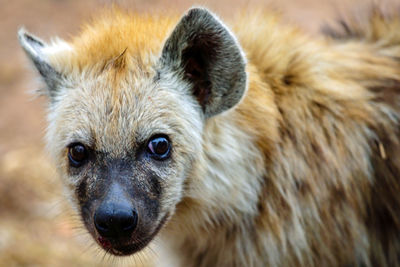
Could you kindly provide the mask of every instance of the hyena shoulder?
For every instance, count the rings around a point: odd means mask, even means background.
[[[291,258],[284,264],[295,265],[299,261],[311,266],[317,262],[335,266],[346,264],[399,265],[398,256],[399,240],[396,236],[400,227],[396,211],[399,207],[400,200],[395,192],[399,187],[399,162],[400,68],[400,45],[399,16],[386,17],[374,9],[366,23],[342,23],[344,30],[337,33],[330,29],[328,39],[311,41],[296,29],[271,26],[271,19],[266,23],[257,23],[253,31],[239,30],[238,35],[247,52],[249,62],[254,63],[260,76],[274,94],[273,101],[277,111],[276,119],[279,131],[275,149],[263,148],[268,172],[261,195],[260,221],[265,222],[271,221],[271,214],[277,214],[272,227],[277,240],[285,240],[280,246],[287,246]],[[270,136],[270,129],[258,129],[265,145],[265,136]],[[254,110],[254,103],[248,106],[244,104],[237,109]],[[322,239],[326,250],[317,248]],[[251,127],[251,119],[245,118],[248,123],[245,127]],[[333,259],[329,255],[333,250],[337,253]],[[296,254],[308,255],[303,258],[297,258]],[[332,232],[342,233],[335,236],[327,233]],[[255,103],[263,101],[258,96]],[[272,38],[256,38],[268,35]],[[307,214],[302,210],[307,206]],[[294,231],[285,233],[288,228]],[[308,243],[303,247],[298,245]]]

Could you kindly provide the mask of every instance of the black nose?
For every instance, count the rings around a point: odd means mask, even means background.
[[[109,202],[103,202],[96,211],[94,215],[94,220],[95,226],[99,234],[104,237],[115,239],[123,238],[125,237],[129,238],[131,234],[135,229],[137,225],[138,216],[136,212],[129,205],[117,203]]]

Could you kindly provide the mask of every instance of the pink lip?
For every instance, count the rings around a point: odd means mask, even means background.
[[[98,240],[101,245],[104,249],[111,249],[111,243],[106,239],[102,237],[99,237]]]

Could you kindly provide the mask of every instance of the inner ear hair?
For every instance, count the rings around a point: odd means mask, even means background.
[[[161,60],[164,67],[178,74],[183,73],[183,79],[190,82],[191,86],[191,94],[195,97],[202,109],[206,117],[210,117],[220,113],[236,105],[240,100],[245,92],[247,76],[245,70],[245,59],[240,47],[235,38],[223,23],[207,10],[202,8],[193,8],[183,17],[167,40],[164,46]]]
[[[25,31],[22,27],[18,32],[18,38],[21,45],[25,52],[31,60],[45,82],[47,86],[47,90],[44,92],[52,99],[53,99],[58,89],[60,83],[62,79],[62,75],[52,67],[43,51],[48,46],[43,41]]]
[[[206,37],[204,33],[202,36],[196,36],[188,45],[182,52],[182,59],[185,77],[193,84],[192,90],[193,94],[197,99],[199,103],[202,107],[204,112],[207,103],[210,99],[212,86],[209,75],[210,67],[212,63],[213,59],[216,55],[215,49],[218,49],[218,42],[213,42],[214,35],[210,34]]]

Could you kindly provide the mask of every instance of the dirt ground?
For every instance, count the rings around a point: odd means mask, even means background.
[[[80,0],[0,0],[0,179],[0,266],[111,266],[115,265],[148,266],[148,261],[144,256],[122,260],[109,257],[97,248],[80,224],[78,216],[71,212],[63,196],[61,187],[53,166],[44,149],[43,137],[46,126],[45,113],[46,99],[34,97],[30,91],[40,86],[36,74],[30,66],[18,44],[16,36],[17,29],[22,26],[46,40],[56,35],[66,38],[78,32],[80,24],[90,18],[95,11],[105,6],[110,5],[111,1]],[[180,12],[195,4],[209,7],[224,18],[228,19],[235,11],[248,7],[266,7],[282,11],[284,23],[293,23],[303,28],[311,34],[317,34],[323,23],[345,14],[362,13],[372,1],[364,0],[257,0],[196,1],[127,0],[125,1],[112,1],[127,8],[142,12],[153,12],[173,8]],[[375,0],[386,11],[400,7],[400,0]]]

